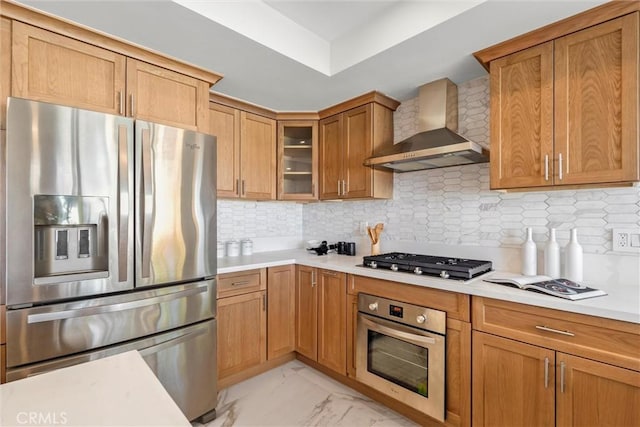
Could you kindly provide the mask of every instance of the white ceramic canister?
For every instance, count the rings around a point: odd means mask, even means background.
[[[217,257],[220,258],[224,257],[225,255],[225,243],[221,241],[218,241],[217,244]]]
[[[545,275],[551,277],[552,279],[556,279],[560,278],[560,253],[559,246],[556,240],[556,232],[555,228],[551,228],[549,234],[549,238],[545,246],[544,251],[544,267]]]
[[[577,234],[577,228],[572,228],[570,236],[570,240],[568,244],[565,248],[565,270],[566,278],[572,281],[579,283],[583,282],[583,247],[578,243]]]
[[[240,255],[240,244],[238,240],[231,240],[226,242],[226,253],[228,257],[236,257]]]
[[[528,227],[526,230],[526,239],[521,248],[522,262],[522,274],[526,276],[535,276],[537,273],[537,248],[535,243],[532,237],[532,228]]]
[[[253,242],[249,239],[243,239],[241,242],[241,252],[243,256],[245,256],[252,255],[253,251]]]

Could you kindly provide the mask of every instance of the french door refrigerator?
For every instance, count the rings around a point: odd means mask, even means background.
[[[7,381],[137,348],[188,419],[215,417],[216,391],[216,140],[210,135],[109,114],[9,97],[7,110],[6,159],[6,349]]]

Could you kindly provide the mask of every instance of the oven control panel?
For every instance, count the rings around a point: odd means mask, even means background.
[[[363,293],[358,294],[358,311],[364,313],[383,318],[410,326],[443,334],[446,332],[446,312],[424,307],[408,303],[396,301],[385,298]]]

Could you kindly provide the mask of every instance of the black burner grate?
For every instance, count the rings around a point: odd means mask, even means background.
[[[477,260],[461,258],[455,258],[396,252],[363,257],[363,264],[365,267],[385,269],[437,276],[448,278],[463,279],[470,279],[486,272],[491,271],[492,267],[492,261]]]

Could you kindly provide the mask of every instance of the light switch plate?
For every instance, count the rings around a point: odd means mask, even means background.
[[[612,231],[612,248],[614,252],[636,253],[640,253],[640,228],[621,229],[615,228]]]

